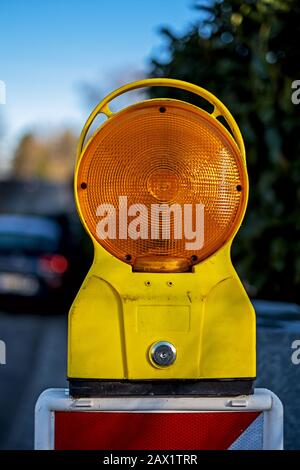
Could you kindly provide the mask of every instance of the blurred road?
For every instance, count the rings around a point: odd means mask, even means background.
[[[296,332],[284,331],[267,328],[259,328],[257,332],[257,376],[256,387],[261,387],[271,389],[281,400],[284,407],[284,437],[285,449],[289,449],[300,450],[300,365],[294,365],[291,360],[292,351],[291,344],[296,339],[300,340],[300,329]]]
[[[0,365],[0,449],[29,449],[33,447],[33,431],[34,407],[38,396],[44,389],[52,387],[66,387],[66,353],[67,331],[67,316],[46,316],[11,314],[0,313],[0,339],[5,341],[7,350],[6,365]]]
[[[7,365],[0,365],[0,449],[30,449],[33,445],[33,430],[34,406],[37,398],[44,389],[51,387],[66,387],[66,355],[67,319],[63,316],[52,316],[22,315],[0,313],[0,339],[5,341],[7,346]],[[268,388],[275,392],[281,399],[285,407],[285,449],[300,449],[300,366],[293,365],[291,361],[291,345],[293,340],[300,339],[300,328],[291,331],[267,327],[260,325],[257,339],[258,359],[257,386]]]

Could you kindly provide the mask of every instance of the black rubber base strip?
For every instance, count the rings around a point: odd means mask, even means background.
[[[121,381],[116,381],[89,379],[83,379],[69,378],[69,383],[70,395],[75,398],[125,396],[207,396],[211,397],[216,396],[229,396],[248,395],[253,394],[254,389],[253,385],[255,378],[231,379],[197,380],[159,380],[131,381],[127,380]]]

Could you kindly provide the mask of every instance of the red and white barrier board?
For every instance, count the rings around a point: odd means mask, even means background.
[[[66,389],[49,389],[42,393],[37,402],[35,413],[35,449],[76,450],[196,450],[224,449],[235,450],[241,449],[250,450],[275,449],[279,450],[283,448],[283,407],[277,396],[265,389],[256,389],[254,395],[235,397],[127,397],[76,399],[70,397]]]

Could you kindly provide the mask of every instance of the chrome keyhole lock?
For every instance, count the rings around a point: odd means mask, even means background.
[[[171,343],[166,341],[161,341],[152,345],[150,349],[150,358],[153,365],[160,367],[166,367],[170,366],[174,363],[176,359],[176,355],[177,355],[175,346]]]

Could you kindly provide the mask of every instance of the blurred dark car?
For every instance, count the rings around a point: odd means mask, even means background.
[[[49,217],[25,215],[10,215],[0,214],[0,303],[4,301],[12,307],[19,301],[25,306],[26,302],[32,306],[33,302],[38,303],[40,308],[44,310],[58,306],[62,307],[69,302],[70,286],[72,282],[71,270],[72,258],[70,239],[65,226],[57,219]]]

